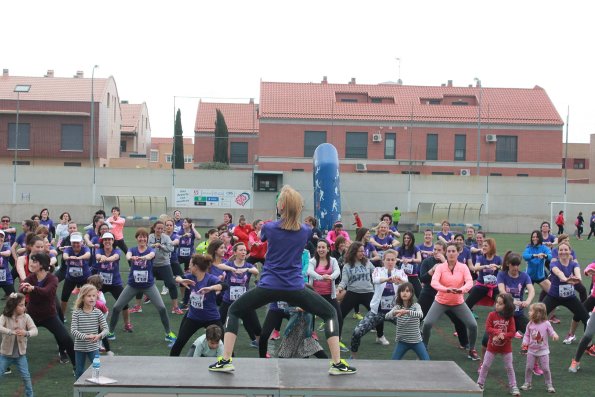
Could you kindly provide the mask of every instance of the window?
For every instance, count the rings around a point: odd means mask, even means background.
[[[396,157],[396,133],[386,133],[385,136],[385,143],[384,158],[387,159],[395,159]]]
[[[64,166],[67,167],[80,167],[82,166],[81,162],[64,162]]]
[[[454,160],[457,161],[462,161],[466,160],[466,135],[455,135],[455,145]]]
[[[30,124],[26,123],[19,123],[18,128],[18,143],[17,143],[16,130],[16,123],[8,123],[8,150],[15,150],[15,143],[18,144],[18,150],[26,150],[30,149]]]
[[[127,141],[123,140],[122,142],[121,140],[120,148],[120,152],[123,153],[127,151]]]
[[[517,162],[517,136],[510,136],[498,135],[498,140],[496,143],[496,162]]]
[[[428,102],[428,104],[433,105],[439,105],[441,104],[441,100],[439,99],[430,99]]]
[[[516,177],[527,177],[530,175],[525,173],[520,173],[516,175],[518,176]]]
[[[248,164],[248,142],[230,142],[230,163],[241,164]]]
[[[457,106],[468,106],[469,104],[468,102],[458,101],[457,102],[453,102],[452,105]]]
[[[438,158],[437,154],[438,152],[438,135],[436,134],[428,134],[426,140],[426,160],[437,160]]]
[[[573,168],[576,169],[585,169],[585,163],[586,163],[585,159],[574,159]]]
[[[353,98],[342,98],[341,97],[340,102],[347,103],[357,103],[358,101],[357,99]]]
[[[184,163],[193,163],[193,155],[184,155]]]
[[[371,98],[371,103],[382,103],[382,98]]]
[[[172,163],[173,161],[173,157],[171,153],[166,153],[165,155],[165,159],[166,163]]]
[[[502,176],[502,173],[490,173],[490,176]]]
[[[437,172],[432,172],[432,175],[454,175],[454,172],[447,172],[435,171]]]
[[[345,158],[354,158],[367,159],[368,132],[346,132],[346,147]]]
[[[420,175],[420,171],[401,171],[401,174],[407,175],[411,174],[412,175]]]
[[[157,150],[150,150],[150,156],[149,161],[152,162],[158,162],[159,160],[159,151]]]
[[[61,140],[61,150],[68,151],[83,151],[83,128],[82,124],[62,124]]]
[[[16,163],[16,165],[27,165],[27,166],[31,165],[30,161],[21,160],[17,160]],[[15,161],[13,159],[12,164],[13,165],[15,165]]]
[[[110,106],[110,94],[108,91],[107,96],[106,107],[109,108]]]
[[[313,157],[315,149],[321,144],[326,142],[326,131],[305,131],[304,136],[304,157],[308,158]]]
[[[256,174],[256,191],[269,191],[276,192],[278,189],[278,175],[272,174]]]

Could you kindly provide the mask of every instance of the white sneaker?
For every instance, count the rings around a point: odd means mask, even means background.
[[[169,293],[169,289],[165,286],[163,286],[161,293],[161,295],[167,295]]]
[[[569,345],[574,341],[576,340],[576,336],[572,334],[568,334],[564,340],[563,339],[563,343]]]
[[[383,336],[381,337],[377,337],[376,339],[376,343],[379,344],[383,345],[385,346],[390,344],[388,340]]]

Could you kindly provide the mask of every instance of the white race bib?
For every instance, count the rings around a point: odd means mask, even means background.
[[[190,304],[193,308],[198,309],[203,309],[204,295],[197,292],[198,291],[192,291],[190,295]]]
[[[230,289],[230,301],[234,301],[240,298],[246,291],[246,287],[244,286],[231,286]]]
[[[191,248],[189,247],[181,247],[179,251],[179,256],[187,257],[191,255]]]
[[[382,296],[381,298],[380,307],[381,310],[385,310],[387,311],[391,310],[394,306],[394,296],[390,295],[386,296]]]
[[[522,302],[521,300],[517,298],[513,298],[513,302],[515,306],[515,311],[517,312],[521,312],[523,308],[522,309],[521,302]]]
[[[571,284],[562,284],[564,285],[559,285],[559,297],[562,298],[566,298],[574,296],[574,286]]]
[[[277,302],[277,306],[280,310],[284,310],[287,309],[288,306],[287,302],[283,301],[279,301]]]
[[[7,278],[6,274],[6,269],[0,269],[0,282],[6,282]]]
[[[148,281],[148,271],[146,270],[140,271],[142,270],[134,270],[133,272],[133,276],[135,283],[147,283]]]
[[[108,285],[112,285],[113,279],[113,275],[112,273],[108,273],[100,272],[99,275],[101,276],[103,283],[104,284]]]
[[[407,263],[403,265],[403,269],[406,274],[412,274],[413,272],[414,267],[413,264],[409,263]]]
[[[497,283],[497,277],[493,275],[484,275],[484,284],[492,285],[496,285]]]
[[[69,267],[69,275],[74,278],[82,277],[83,275],[83,269],[80,267]]]

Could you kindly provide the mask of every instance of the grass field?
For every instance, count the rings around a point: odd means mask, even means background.
[[[33,379],[36,396],[71,396],[73,379],[71,364],[63,365],[58,363],[56,345],[52,335],[42,327],[38,336],[29,340],[28,351],[29,366]],[[170,354],[167,344],[163,339],[163,330],[153,305],[145,305],[143,313],[131,314],[135,332],[131,334],[123,332],[121,319],[116,330],[117,340],[110,343],[116,355],[133,355],[164,356]],[[569,374],[567,369],[576,349],[577,342],[569,346],[560,342],[550,342],[550,364],[557,395],[566,396],[590,396],[595,376],[595,358],[585,355],[582,361],[582,368],[578,374]],[[442,319],[434,329],[430,343],[430,354],[433,360],[453,360],[464,369],[473,380],[477,380],[477,363],[467,359],[466,352],[459,350],[457,340],[453,335],[453,328],[448,319]],[[375,345],[375,333],[370,333],[363,338],[358,358],[385,360],[390,359],[394,344],[395,331],[393,324],[387,323],[385,327],[386,336],[391,342],[390,346]],[[507,380],[501,361],[497,359],[492,368],[486,383],[485,396],[507,395]],[[495,234],[499,254],[503,255],[506,250],[521,252],[529,240],[529,235]],[[2,378],[0,389],[0,396],[22,396],[23,392],[20,376],[15,372]],[[583,267],[595,259],[595,241],[577,241],[573,239],[573,246]],[[249,338],[241,327],[236,348],[236,357],[258,357],[257,350],[249,347]],[[525,360],[518,352],[520,348],[520,340],[514,339],[513,344],[515,369],[519,386],[523,383]],[[567,309],[561,308],[556,312],[562,323],[554,326],[562,340],[567,331],[571,316]],[[534,390],[522,393],[528,396],[546,396],[543,377],[534,377]],[[477,345],[479,346],[489,308],[476,306],[478,317],[479,332]],[[342,340],[349,344],[350,334],[356,324],[350,314],[346,319]],[[182,316],[170,315],[172,330],[177,333]],[[134,246],[133,229],[126,229],[126,240],[129,246]],[[360,374],[354,375],[362,378],[362,382],[373,380],[373,374]],[[122,271],[126,277],[128,266],[122,261]],[[405,359],[417,359],[413,353],[409,352]],[[582,336],[582,327],[578,326],[577,339]],[[108,294],[108,305],[113,306],[113,298]],[[164,297],[166,307],[170,307],[169,297]],[[263,320],[265,312],[262,308],[258,313]],[[351,363],[357,367],[357,359]],[[321,344],[326,347],[322,339]]]

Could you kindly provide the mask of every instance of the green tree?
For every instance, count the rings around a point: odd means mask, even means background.
[[[216,116],[214,138],[214,156],[213,161],[225,164],[229,164],[228,151],[228,129],[224,117],[222,113],[219,109],[216,109]]]
[[[178,108],[176,115],[174,132],[173,151],[172,149],[173,156],[172,167],[176,169],[184,169],[184,154],[183,137],[183,133],[181,121],[181,112]]]

